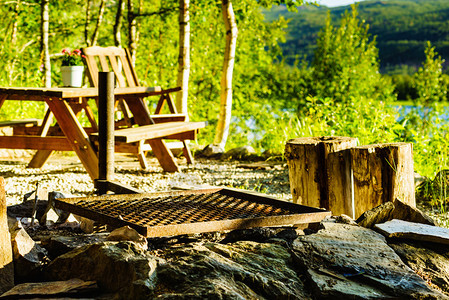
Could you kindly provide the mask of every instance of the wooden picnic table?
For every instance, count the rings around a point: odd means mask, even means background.
[[[48,104],[49,111],[53,114],[62,133],[61,135],[47,135],[48,130],[41,128],[39,134],[31,135],[26,134],[20,135],[14,134],[0,137],[0,148],[17,149],[45,150],[49,152],[54,151],[75,151],[86,170],[92,179],[97,179],[99,174],[98,157],[95,146],[89,138],[89,134],[99,130],[94,126],[88,129],[82,126],[76,116],[80,106],[87,110],[89,119],[94,117],[88,114],[90,110],[86,99],[98,97],[98,88],[40,88],[18,87],[0,87],[0,109],[6,100],[25,101],[42,101]],[[153,124],[148,108],[144,102],[143,97],[168,93],[159,87],[128,87],[114,89],[115,96],[126,100],[137,124],[142,125]],[[162,139],[153,139],[150,144],[154,153],[164,170],[173,171],[178,169],[173,156]],[[47,126],[52,122],[43,122],[42,127]]]

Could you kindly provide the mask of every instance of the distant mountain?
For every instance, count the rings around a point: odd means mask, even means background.
[[[443,58],[449,61],[449,0],[385,0],[383,1],[365,1],[358,4],[359,18],[369,24],[369,33],[376,37],[381,67],[384,71],[403,65],[414,67],[420,66],[425,58],[424,53],[425,43],[429,40]],[[334,25],[339,25],[341,15],[347,10],[351,10],[350,6],[331,8],[308,5],[299,8],[297,12],[290,12],[284,7],[280,6],[266,12],[266,18],[269,22],[282,16],[290,21],[287,31],[287,41],[282,46],[287,61],[292,62],[296,56],[302,57],[306,55],[308,60],[312,60],[318,33],[325,23],[327,10],[330,10]]]

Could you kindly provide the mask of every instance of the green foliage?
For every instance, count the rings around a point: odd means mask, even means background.
[[[366,144],[396,142],[403,129],[402,125],[398,124],[396,120],[398,116],[396,111],[390,106],[382,102],[371,100],[364,102],[357,101],[357,99],[351,99],[349,103],[345,104],[337,102],[330,98],[320,98],[309,96],[306,99],[305,109],[300,118],[292,112],[285,112],[275,118],[266,118],[267,122],[266,131],[260,141],[260,146],[265,149],[269,149],[272,153],[282,154],[286,143],[290,139],[299,137],[318,136],[346,136],[355,137],[359,139],[360,144]]]
[[[414,86],[416,90],[417,96],[415,100],[415,105],[411,110],[406,117],[406,129],[404,138],[408,141],[415,142],[420,142],[422,147],[428,143],[424,140],[421,141],[422,137],[431,138],[431,140],[437,139],[440,134],[445,134],[438,128],[445,125],[441,123],[441,115],[445,112],[439,103],[446,99],[447,84],[445,82],[442,71],[442,66],[443,60],[437,54],[429,42],[425,51],[426,59],[423,63],[423,65],[414,76]]]
[[[449,134],[449,124],[447,124],[446,107],[442,101],[446,99],[447,84],[446,75],[442,74],[442,65],[443,61],[435,51],[429,42],[425,51],[426,59],[413,78],[417,93],[416,104],[404,118],[405,130],[403,133],[403,140],[414,143],[414,154],[415,170],[421,174],[430,178],[433,178],[439,170],[446,168],[448,164]]]
[[[447,91],[444,82],[442,70],[442,66],[444,62],[435,52],[435,47],[432,47],[431,43],[427,41],[427,46],[425,50],[426,59],[422,66],[415,75],[415,84],[418,96],[417,100],[417,104],[425,106],[431,106],[437,102],[445,100]]]
[[[417,92],[415,87],[414,78],[415,77],[405,74],[395,74],[397,75],[392,75],[391,74],[390,79],[394,87],[394,92],[397,96],[398,101],[399,100],[405,100],[409,101],[413,100],[417,98]]]
[[[344,16],[341,20],[340,27],[333,27],[329,13],[326,21],[326,25],[320,33],[317,42],[317,47],[312,65],[313,69],[312,78],[314,85],[311,93],[321,98],[331,97],[337,102],[349,103],[353,99],[365,100],[374,99],[388,102],[394,99],[393,90],[393,86],[383,77],[379,74],[378,55],[374,40],[369,41],[368,26],[358,19],[357,6],[352,6],[352,12],[345,12]]]

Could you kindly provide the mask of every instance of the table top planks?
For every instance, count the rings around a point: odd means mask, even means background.
[[[44,101],[49,98],[59,98],[67,99],[83,97],[98,97],[98,88],[75,88],[63,87],[51,88],[29,87],[0,87],[0,95],[7,95],[7,100],[25,100]],[[165,90],[160,87],[139,87],[114,88],[114,94],[117,96],[125,96],[130,97],[134,96],[143,97],[179,91],[181,90],[180,88],[166,89]]]

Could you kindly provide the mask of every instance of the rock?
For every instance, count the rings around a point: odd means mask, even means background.
[[[22,282],[36,278],[40,272],[42,267],[49,263],[46,250],[37,244],[35,242],[27,233],[24,228],[20,228],[11,232],[11,241],[14,260],[15,278],[17,282]]]
[[[75,278],[79,278],[86,281],[96,281],[102,291],[117,293],[120,299],[148,299],[153,291],[156,272],[157,259],[145,253],[138,248],[132,242],[104,242],[78,248],[58,257],[49,264],[45,270],[45,275],[48,280],[67,280]]]
[[[13,287],[14,283],[14,271],[12,250],[11,243],[10,233],[8,227],[7,209],[5,191],[5,185],[3,177],[0,177],[0,293],[2,293]]]
[[[310,282],[313,289],[313,295],[316,299],[331,298],[378,299],[392,298],[396,297],[410,299],[449,299],[440,292],[428,286],[427,283],[402,262],[400,258],[387,244],[383,236],[369,229],[363,227],[344,224],[326,222],[321,224],[325,227],[316,234],[298,237],[293,243],[294,256],[299,268]]]
[[[220,158],[224,153],[224,149],[220,145],[212,144],[208,144],[204,149],[199,152],[199,155],[208,158]]]
[[[294,228],[285,228],[281,227],[277,228],[263,227],[258,228],[234,230],[227,233],[225,238],[220,243],[231,243],[239,241],[267,242],[272,239],[281,239],[291,243],[298,235]]]
[[[255,156],[256,152],[253,147],[249,146],[242,146],[244,147],[240,147],[232,149],[226,152],[224,156],[227,159],[231,159],[244,160],[249,158],[253,156]]]
[[[444,293],[449,296],[449,247],[438,244],[434,244],[408,241],[406,242],[396,241],[388,245],[400,256],[403,261],[421,277],[425,280],[432,286],[440,289]]]
[[[96,243],[100,243],[106,241],[107,235],[109,233],[94,233],[96,234],[91,234],[71,236],[64,236],[58,235],[48,236],[41,240],[41,246],[46,249],[50,258],[53,259],[68,252],[80,247]]]
[[[393,220],[380,224],[376,224],[374,227],[375,230],[381,233],[385,236],[389,238],[393,238],[408,239],[412,240],[419,241],[429,242],[442,244],[449,245],[449,229],[424,224],[416,223],[393,219]]]
[[[133,242],[139,247],[143,250],[147,250],[148,248],[148,243],[145,237],[137,232],[136,230],[128,226],[123,226],[125,227],[118,228],[112,231],[107,238],[108,241],[131,241]]]
[[[358,225],[352,218],[344,214],[340,214],[342,215],[326,217],[322,222],[326,222],[337,223],[353,225]]]
[[[163,254],[167,262],[159,264],[157,270],[158,278],[155,296],[162,298],[192,299],[311,299],[310,295],[306,291],[301,279],[293,268],[291,255],[289,250],[281,245],[246,241],[226,245],[214,243],[195,243],[167,249]]]
[[[286,167],[281,164],[264,161],[256,161],[258,162],[245,163],[241,163],[237,165],[237,168],[241,168],[255,170],[265,170],[278,169],[278,170],[284,167]]]
[[[32,216],[34,204],[34,200],[30,200],[26,201],[16,205],[8,206],[8,216],[16,218],[31,218]],[[35,220],[39,220],[43,216],[48,204],[48,200],[38,200],[36,204],[36,211]]]
[[[87,234],[90,234],[94,232],[95,221],[84,217],[79,217],[78,215],[77,219],[78,219],[80,223],[80,227],[83,232]]]
[[[393,202],[387,202],[380,205],[362,214],[356,221],[359,225],[368,228],[373,228],[375,224],[382,223],[393,219],[397,219],[412,222],[433,225],[437,225],[433,219],[428,216],[418,209],[410,206],[397,199]]]
[[[56,221],[56,223],[63,223],[67,221],[71,213],[58,209],[57,210],[54,206],[54,200],[60,198],[64,198],[68,197],[64,194],[60,192],[56,191],[53,191],[48,193],[48,201],[49,203],[44,214],[44,218],[47,215],[50,209],[55,209],[54,210],[59,217]]]
[[[90,296],[98,292],[98,287],[95,281],[85,281],[78,279],[72,279],[67,281],[45,282],[29,283],[25,283],[17,285],[13,288],[0,296],[0,299],[17,299],[51,297],[51,298],[60,297],[74,296],[78,298],[83,295]]]

